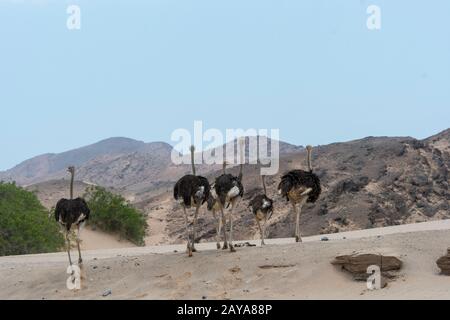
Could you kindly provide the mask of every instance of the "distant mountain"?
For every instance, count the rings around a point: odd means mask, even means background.
[[[0,180],[7,181],[14,181],[20,185],[30,185],[51,180],[67,178],[66,168],[71,165],[77,166],[76,179],[82,181],[133,192],[144,192],[168,186],[180,176],[191,171],[190,165],[174,165],[171,160],[172,146],[166,143],[160,142],[146,143],[126,138],[111,138],[88,146],[58,154],[45,154],[25,161],[13,168],[4,172],[0,172]],[[280,141],[280,153],[285,154],[302,150],[302,148]],[[220,169],[221,165],[198,165],[198,172],[205,174]],[[256,141],[257,137],[249,137],[246,142]],[[190,155],[185,156],[186,163],[190,163]],[[224,150],[233,142],[223,146]]]
[[[88,146],[57,154],[44,154],[25,161],[11,169],[4,172],[0,173],[0,178],[7,181],[16,181],[16,183],[23,185],[36,183],[48,180],[52,178],[60,176],[66,169],[69,165],[79,166],[93,159],[105,156],[116,156],[140,150],[146,148],[146,143],[126,138],[110,138]]]

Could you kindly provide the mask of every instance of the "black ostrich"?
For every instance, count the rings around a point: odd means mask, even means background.
[[[70,190],[70,199],[62,199],[58,201],[55,210],[55,218],[65,230],[65,234],[67,243],[67,248],[70,265],[72,266],[72,261],[70,253],[70,248],[71,250],[69,235],[73,225],[77,226],[77,237],[76,239],[79,256],[78,264],[81,265],[83,261],[82,260],[80,246],[80,232],[85,223],[89,218],[90,214],[90,210],[85,200],[81,198],[73,199],[73,188],[75,172],[74,166],[67,168],[71,175]]]
[[[315,203],[318,199],[321,193],[321,186],[320,179],[313,172],[311,157],[312,150],[312,146],[307,146],[307,153],[308,167],[309,171],[297,170],[290,171],[282,177],[278,189],[280,194],[287,199],[287,201],[291,203],[293,209],[296,214],[296,224],[295,237],[297,242],[301,242],[300,227],[300,216],[302,208],[306,202]],[[297,209],[297,204],[298,206],[298,212]]]
[[[227,250],[229,246],[231,252],[235,252],[235,249],[233,245],[233,213],[242,198],[244,194],[244,188],[242,184],[243,172],[243,166],[245,159],[245,140],[241,139],[239,143],[240,145],[240,171],[238,177],[225,173],[215,179],[213,197],[217,200],[219,204],[218,208],[221,210],[222,222],[224,230],[224,244],[222,248],[223,250]],[[229,208],[231,205],[231,209],[229,212],[229,221],[230,227],[228,240],[226,229],[227,224],[224,212],[224,208]]]
[[[208,180],[201,176],[197,176],[196,173],[194,159],[195,147],[191,146],[191,152],[192,168],[193,174],[184,176],[175,184],[174,191],[174,196],[175,200],[180,201],[184,211],[185,218],[186,234],[188,242],[187,245],[187,250],[190,258],[196,251],[195,247],[196,233],[196,228],[199,211],[202,205],[208,200],[210,192],[210,186]],[[194,215],[192,237],[189,231],[189,224],[187,210],[193,206],[196,208]]]
[[[207,201],[207,209],[212,212],[213,216],[216,221],[216,230],[217,250],[221,249],[221,234],[222,226],[225,225],[225,219],[220,201],[219,200],[217,194],[215,190],[215,184],[211,184],[211,191]],[[223,175],[227,174],[226,173],[226,169],[227,163],[228,162],[224,161],[223,166]],[[218,217],[218,212],[222,213],[220,217]]]
[[[273,200],[268,197],[266,187],[265,180],[265,176],[263,175],[261,176],[264,193],[256,196],[252,199],[249,206],[251,208],[259,227],[261,239],[261,246],[265,245],[264,239],[265,241],[266,227],[267,221],[270,219],[273,213]],[[260,225],[263,220],[263,226]]]

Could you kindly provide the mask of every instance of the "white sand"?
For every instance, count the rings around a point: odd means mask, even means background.
[[[112,295],[107,299],[200,299],[204,296],[210,299],[412,299],[450,299],[450,277],[441,276],[435,262],[450,247],[450,220],[326,235],[331,240],[327,242],[316,241],[325,236],[307,237],[303,244],[295,244],[292,239],[273,239],[268,241],[269,245],[263,248],[257,247],[238,248],[235,254],[215,250],[215,244],[200,244],[198,253],[191,259],[184,254],[185,245],[84,251],[85,260],[83,290],[76,292],[69,291],[65,288],[67,260],[65,253],[0,258],[0,299],[104,299],[101,294],[107,289],[112,289]],[[354,282],[349,275],[329,264],[334,257],[341,254],[349,254],[356,251],[368,251],[396,253],[404,262],[404,267],[398,278],[385,289],[377,291],[368,291],[364,282]]]

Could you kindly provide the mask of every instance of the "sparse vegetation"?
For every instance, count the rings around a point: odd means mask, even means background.
[[[49,219],[49,213],[42,205],[37,198],[36,195],[21,188],[12,183],[4,183],[0,182],[0,256],[10,255],[33,254],[59,251],[64,246],[64,241],[59,229],[58,225],[53,218]]]
[[[91,216],[89,222],[90,225],[107,232],[117,233],[122,237],[138,245],[144,245],[144,239],[147,227],[147,223],[144,214],[134,207],[121,196],[112,193],[101,187],[89,187],[85,196],[83,197],[87,200],[88,205],[91,210]]]

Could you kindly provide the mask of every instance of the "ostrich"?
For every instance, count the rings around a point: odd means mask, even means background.
[[[265,245],[264,239],[265,240],[266,227],[267,221],[271,218],[273,211],[273,200],[267,196],[267,191],[265,181],[265,176],[263,175],[261,176],[264,193],[259,195],[255,196],[250,203],[249,208],[250,206],[254,214],[260,231],[261,239],[261,246]],[[264,221],[263,226],[261,226],[261,221]]]
[[[70,199],[62,199],[58,201],[55,210],[55,218],[65,230],[65,235],[67,243],[67,248],[70,266],[72,266],[72,261],[70,253],[71,248],[70,243],[69,234],[73,225],[77,226],[77,237],[76,239],[79,256],[78,264],[81,265],[83,261],[82,260],[80,246],[80,232],[85,223],[89,218],[90,214],[90,210],[85,200],[81,198],[73,199],[73,190],[75,171],[75,169],[72,165],[67,171],[71,174],[70,189]]]
[[[201,206],[206,202],[209,197],[210,191],[210,186],[208,180],[201,176],[197,176],[195,166],[194,159],[195,147],[191,146],[192,175],[186,175],[179,180],[175,185],[174,190],[174,197],[176,201],[180,201],[184,211],[186,231],[186,236],[188,241],[187,246],[189,257],[193,257],[193,252],[196,252],[195,246],[196,232],[197,219]],[[195,208],[192,237],[189,231],[189,224],[187,211],[193,204]]]
[[[229,246],[231,252],[235,252],[235,249],[233,245],[233,213],[243,196],[244,192],[244,188],[242,184],[243,172],[243,165],[245,161],[245,140],[241,138],[239,142],[240,148],[240,171],[238,177],[225,173],[215,179],[214,188],[215,197],[219,203],[218,209],[220,209],[222,219],[224,238],[224,244],[222,248],[223,250],[227,250]],[[224,212],[224,208],[229,208],[230,206],[229,219],[230,226],[229,235],[229,239],[227,239],[226,225],[227,225]]]
[[[307,151],[308,171],[298,170],[293,170],[285,174],[282,178],[278,188],[279,192],[287,201],[291,203],[294,213],[296,213],[296,227],[295,234],[296,242],[301,242],[300,227],[300,216],[302,208],[306,202],[315,203],[318,199],[321,193],[321,185],[320,180],[317,175],[313,173],[311,154],[312,154],[312,146],[307,146]],[[298,205],[298,211],[296,210]]]
[[[218,217],[218,212],[221,212],[222,208],[216,192],[215,189],[215,184],[211,184],[211,191],[207,201],[207,207],[208,211],[211,211],[216,222],[216,231],[217,249],[220,250],[221,248],[220,239],[221,241],[221,232],[224,221],[224,216]],[[228,162],[224,161],[223,166],[223,175],[227,174],[226,173],[226,169],[227,163]]]

